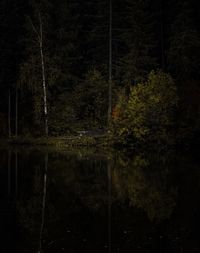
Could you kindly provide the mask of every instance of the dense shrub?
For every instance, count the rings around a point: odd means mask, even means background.
[[[74,95],[73,107],[75,108],[75,112],[78,120],[86,127],[100,127],[105,126],[107,118],[107,109],[108,99],[107,90],[108,85],[100,71],[93,69],[87,73],[85,78],[75,90]]]
[[[7,132],[6,118],[4,114],[2,113],[0,113],[0,136],[5,136]]]
[[[168,143],[173,141],[173,134],[175,127],[175,117],[178,101],[177,89],[172,78],[167,74],[161,71],[152,71],[149,75],[147,81],[143,83],[139,83],[133,87],[131,89],[129,96],[121,96],[114,112],[113,119],[114,132],[122,141],[126,143],[130,141],[133,142],[144,142],[149,141],[159,143],[167,142]]]

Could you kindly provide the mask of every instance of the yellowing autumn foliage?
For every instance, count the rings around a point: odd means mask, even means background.
[[[114,127],[114,131],[116,135],[120,137],[123,142],[134,141],[144,142],[149,140],[155,142],[167,142],[172,140],[172,131],[174,130],[175,118],[176,108],[177,110],[178,99],[177,90],[173,80],[169,75],[159,70],[160,71],[152,71],[149,75],[147,81],[143,83],[139,83],[132,88],[130,94],[128,98],[120,97],[119,101],[116,107],[118,111],[118,117],[113,117]]]

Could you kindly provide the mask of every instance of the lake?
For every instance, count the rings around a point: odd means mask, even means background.
[[[156,152],[148,153],[129,153],[112,150],[78,149],[62,151],[44,148],[22,147],[0,148],[0,175],[1,199],[0,212],[1,246],[0,253],[36,253],[40,252],[57,253],[61,252],[74,253],[115,253],[127,253],[131,252],[152,253],[186,253],[200,252],[200,237],[199,233],[200,217],[200,163],[197,155],[180,154],[171,151],[163,153]]]

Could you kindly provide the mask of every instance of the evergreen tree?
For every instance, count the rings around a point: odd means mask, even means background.
[[[200,60],[200,37],[194,19],[195,19],[194,10],[190,4],[190,1],[183,0],[185,1],[177,1],[176,6],[176,10],[175,15],[171,24],[171,35],[169,41],[168,59],[169,69],[176,74],[179,79],[185,79],[194,78],[199,76]]]
[[[150,70],[154,68],[156,63],[155,59],[153,55],[153,50],[156,45],[153,28],[154,28],[153,20],[149,11],[149,6],[150,2],[147,0],[143,1],[139,0],[126,0],[125,4],[126,8],[125,7],[124,27],[124,31],[121,35],[124,41],[124,55],[121,59],[121,65],[123,76],[123,81],[130,84],[131,82],[142,80]]]
[[[54,61],[56,66],[56,70],[58,75],[57,84],[67,90],[71,88],[70,86],[75,85],[78,81],[79,73],[76,68],[79,61],[81,55],[78,51],[78,36],[80,28],[78,24],[78,20],[77,3],[73,1],[67,1],[67,2],[63,0],[58,2],[54,7],[54,12],[53,16],[54,20],[53,28],[53,32],[51,40],[52,42],[52,56],[54,57]]]
[[[15,112],[14,108],[14,96],[16,89],[16,83],[18,71],[19,66],[18,65],[21,58],[21,48],[19,43],[19,39],[22,33],[21,27],[23,20],[23,15],[21,15],[21,11],[23,10],[26,5],[23,0],[19,0],[18,2],[0,0],[0,31],[1,35],[0,44],[0,113],[2,113],[4,118],[8,117],[7,129],[8,127],[9,136],[11,136],[11,127],[13,120],[15,116]]]
[[[74,99],[73,103],[75,108],[76,116],[79,121],[83,123],[83,125],[90,128],[93,127],[105,127],[107,120],[107,104],[108,99],[107,94],[108,87],[107,82],[102,75],[101,72],[95,69],[90,69],[87,74],[84,81],[80,83],[76,90],[74,95]]]
[[[81,35],[82,37],[81,44],[81,48],[84,49],[83,60],[86,67],[84,75],[91,68],[95,66],[97,69],[101,68],[104,72],[108,73],[108,61],[109,39],[108,29],[109,19],[109,6],[108,1],[104,0],[89,0],[79,3],[79,10],[81,17],[80,21],[82,26],[82,31]]]

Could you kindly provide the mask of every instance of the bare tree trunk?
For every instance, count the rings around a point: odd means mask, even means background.
[[[110,0],[109,13],[109,83],[108,100],[108,125],[110,124],[112,111],[112,0]]]
[[[47,137],[48,135],[48,117],[47,100],[47,91],[46,84],[45,67],[44,59],[43,48],[43,28],[42,24],[41,15],[39,15],[40,27],[40,49],[41,61],[42,73],[42,77],[43,93],[44,110],[45,124],[45,133]]]
[[[18,134],[18,90],[16,87],[16,93],[15,104],[16,102],[15,107],[15,135],[17,138]]]
[[[165,70],[165,59],[164,44],[164,28],[163,13],[163,0],[160,0],[160,28],[161,44],[161,59],[162,69]]]
[[[11,94],[10,89],[9,87],[8,101],[8,133],[10,139],[11,136]]]

